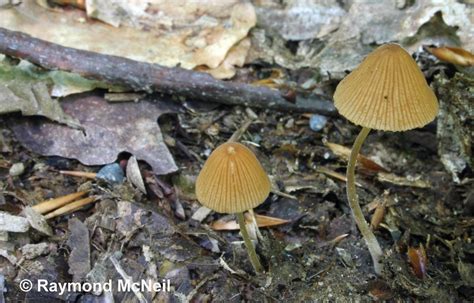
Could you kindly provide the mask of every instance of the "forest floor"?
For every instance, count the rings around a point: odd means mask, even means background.
[[[177,173],[155,177],[146,163],[139,162],[147,190],[146,195],[127,182],[113,185],[99,181],[59,174],[60,170],[97,172],[101,167],[85,166],[72,159],[40,156],[22,146],[11,128],[24,118],[14,114],[2,117],[0,179],[3,191],[0,203],[1,210],[18,216],[24,207],[81,190],[98,197],[97,202],[76,212],[48,220],[53,234],[49,236],[32,229],[28,232],[9,233],[3,244],[0,273],[5,278],[4,293],[7,302],[25,301],[32,302],[110,302],[111,295],[116,302],[136,302],[140,296],[132,292],[93,293],[68,291],[61,294],[33,291],[26,293],[17,286],[22,279],[64,282],[73,281],[102,282],[124,278],[124,273],[133,279],[171,280],[172,292],[142,292],[145,300],[160,302],[242,302],[365,302],[374,300],[407,301],[469,302],[474,296],[474,246],[473,240],[474,213],[473,174],[469,167],[458,173],[456,183],[451,172],[446,171],[438,153],[441,137],[436,121],[421,129],[398,133],[373,131],[362,149],[362,154],[377,163],[362,164],[357,172],[358,194],[366,217],[370,222],[374,209],[383,208],[383,216],[374,231],[384,250],[382,275],[375,276],[367,248],[352,219],[346,198],[344,176],[347,161],[328,142],[350,148],[360,128],[339,116],[328,117],[322,129],[315,131],[309,127],[309,114],[285,113],[262,109],[249,110],[238,106],[196,103],[181,103],[175,113],[161,115],[158,121],[169,149],[179,169]],[[265,274],[255,275],[238,232],[234,230],[216,230],[216,220],[229,229],[234,216],[204,212],[194,194],[194,182],[206,158],[212,150],[225,141],[248,119],[249,114],[257,116],[240,140],[255,152],[272,180],[274,192],[255,210],[256,214],[288,220],[286,224],[260,228],[263,238],[256,249],[266,269]],[[468,101],[472,80],[461,74],[455,76],[453,68],[432,72],[429,77],[441,102]],[[103,98],[103,90],[64,98],[63,104],[73,99]],[[297,83],[306,82],[312,73],[287,73],[288,78]],[[25,169],[18,175],[12,175],[10,169],[14,163],[22,163]],[[472,135],[472,115],[462,126]],[[123,163],[130,155],[124,152],[116,162]],[[424,66],[425,73],[434,66]]]

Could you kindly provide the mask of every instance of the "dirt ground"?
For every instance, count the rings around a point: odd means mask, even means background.
[[[50,237],[33,229],[25,233],[9,233],[8,240],[2,242],[2,254],[16,259],[0,258],[0,273],[5,279],[3,296],[7,302],[138,302],[140,297],[132,292],[96,293],[67,291],[62,294],[32,291],[25,293],[19,287],[20,280],[81,281],[98,282],[123,278],[123,273],[134,279],[170,279],[171,292],[143,292],[143,299],[156,302],[365,302],[379,300],[394,302],[428,301],[433,302],[471,302],[474,295],[474,246],[472,241],[474,220],[473,174],[469,166],[458,174],[459,181],[454,183],[452,174],[445,169],[438,154],[440,142],[436,121],[421,129],[398,133],[372,131],[362,149],[362,154],[382,165],[389,173],[363,164],[357,172],[358,193],[366,218],[371,219],[374,208],[384,206],[384,216],[375,231],[384,251],[382,276],[376,276],[365,244],[352,219],[345,194],[345,182],[339,179],[337,173],[344,176],[346,160],[328,147],[328,142],[350,147],[360,128],[339,116],[331,116],[320,131],[310,130],[308,115],[253,109],[258,117],[240,140],[254,150],[272,180],[275,191],[255,210],[256,214],[290,220],[287,224],[261,229],[263,237],[256,249],[266,269],[265,274],[255,275],[237,231],[215,231],[211,226],[218,219],[234,220],[232,216],[213,213],[196,219],[191,218],[200,207],[194,195],[194,182],[204,161],[213,149],[227,140],[249,115],[245,108],[213,104],[182,103],[178,112],[160,116],[159,123],[167,144],[179,168],[179,172],[165,176],[154,177],[147,164],[139,162],[148,193],[142,193],[127,182],[118,185],[60,174],[60,169],[97,172],[101,167],[87,167],[74,160],[57,157],[42,157],[26,149],[18,142],[11,128],[23,118],[17,115],[3,116],[1,124],[1,210],[17,216],[27,206],[84,189],[99,197],[97,202],[76,212],[48,220],[53,232]],[[426,66],[441,103],[464,100],[472,111],[472,79],[462,74],[455,76],[453,68],[437,69],[431,64]],[[13,176],[8,172],[13,163],[24,163],[25,169],[21,175]],[[460,126],[472,135],[472,115]],[[123,152],[117,161],[123,163],[131,155]],[[293,82],[305,81],[294,74],[287,75]],[[330,93],[336,83],[329,83],[325,89]],[[96,91],[93,95],[101,97],[104,92]]]

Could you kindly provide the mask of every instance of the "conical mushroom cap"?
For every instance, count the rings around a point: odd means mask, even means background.
[[[339,83],[334,94],[335,106],[340,114],[355,124],[374,129],[393,131],[401,131],[424,126],[435,118],[438,112],[438,102],[435,95],[428,85],[422,73],[413,59],[403,48],[396,44],[387,44],[378,48],[367,56],[362,63]]]
[[[228,142],[221,145],[213,151],[205,163],[196,181],[196,192],[197,198],[201,204],[217,212],[224,213],[237,213],[254,208],[259,205],[266,199],[269,194],[271,185],[268,177],[258,160],[252,151],[240,143]]]

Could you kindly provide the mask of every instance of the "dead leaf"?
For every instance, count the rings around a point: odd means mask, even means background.
[[[467,49],[474,49],[474,28],[472,24],[472,9],[469,4],[455,0],[435,1],[402,1],[392,2],[390,6],[384,1],[348,1],[343,4],[339,1],[317,1],[296,0],[292,1],[254,1],[259,21],[259,27],[253,30],[252,48],[247,56],[249,61],[262,60],[295,70],[306,67],[318,68],[321,74],[332,79],[342,78],[346,75],[345,71],[354,69],[373,48],[374,46],[389,42],[399,42],[411,52],[416,51],[421,45],[459,42]],[[449,34],[440,34],[438,24],[443,24]],[[291,42],[295,49],[289,52],[287,42]],[[270,34],[276,31],[284,37]]]
[[[273,69],[269,77],[255,81],[251,84],[258,86],[265,86],[271,88],[276,88],[274,89],[280,88],[283,83],[285,83],[285,75],[282,69],[278,69],[277,68]],[[287,144],[286,144],[281,147],[278,149],[283,149],[291,147],[295,148],[294,147],[294,146]]]
[[[83,10],[56,7],[52,9],[46,9],[37,4],[37,1],[24,1],[12,8],[0,10],[0,26],[12,30],[24,32],[38,38],[66,46],[73,47],[105,54],[120,56],[139,61],[159,64],[170,67],[179,66],[188,69],[203,65],[213,69],[219,67],[226,57],[230,49],[246,37],[249,31],[256,23],[256,14],[252,4],[244,0],[212,1],[189,1],[185,0],[173,1],[130,1],[116,0],[94,1],[86,1],[87,16]],[[247,52],[240,52],[244,60]],[[87,17],[91,17],[107,23],[102,23]],[[129,43],[134,41],[140,41],[140,43]]]
[[[408,255],[408,260],[415,274],[418,278],[422,279],[426,276],[427,266],[427,256],[424,248],[422,244],[418,248],[410,247],[408,248],[407,257]]]
[[[391,299],[393,296],[393,292],[388,284],[382,280],[373,280],[375,281],[370,281],[368,284],[368,288],[369,294],[374,300],[379,301],[383,301]]]
[[[127,163],[126,172],[127,180],[139,189],[142,193],[146,194],[146,190],[145,187],[138,164],[137,160],[135,156],[131,156],[128,161]]]
[[[68,72],[57,70],[45,70],[27,61],[22,60],[18,64],[7,59],[3,59],[0,63],[0,79],[8,83],[12,83],[16,84],[20,82],[31,86],[32,83],[43,83],[46,85],[51,96],[56,97],[60,97],[76,93],[93,90],[93,89],[98,88],[108,89],[110,91],[123,91],[122,87],[115,85],[111,85],[100,81],[87,79],[79,75]]]
[[[47,86],[49,83],[46,81],[36,79],[30,76],[26,72],[16,68],[12,68],[0,61],[0,114],[4,114],[14,112],[20,112],[25,116],[43,116],[49,119],[69,126],[77,129],[81,129],[80,123],[69,115],[65,114],[57,101],[52,99]]]
[[[251,40],[247,38],[241,41],[230,49],[225,58],[220,65],[213,69],[207,68],[198,68],[197,70],[206,72],[211,74],[214,78],[221,79],[227,79],[232,77],[235,75],[236,71],[235,67],[241,67],[244,65],[246,56],[250,48],[251,44]]]
[[[26,244],[20,248],[22,255],[22,257],[28,260],[31,260],[36,258],[40,256],[49,254],[51,250],[54,245],[51,244],[46,242],[40,242],[42,243],[32,244]]]
[[[267,216],[266,216],[255,214],[256,222],[257,220],[258,227],[271,227],[280,225],[285,224],[290,222],[292,221],[288,220]],[[238,230],[240,229],[239,224],[234,220],[230,221],[216,220],[218,221],[214,221],[211,225],[211,228],[215,230]]]
[[[382,221],[384,218],[385,213],[386,209],[386,205],[384,202],[380,202],[377,206],[374,213],[371,218],[370,225],[373,230],[377,229],[379,225]]]
[[[87,274],[91,269],[90,256],[90,252],[89,231],[86,225],[76,218],[73,218],[68,221],[68,228],[70,233],[68,238],[67,245],[71,248],[71,252],[68,260],[69,270],[68,272],[73,275],[73,282],[81,281],[85,278]]]
[[[176,107],[172,101],[159,100],[109,104],[102,97],[81,95],[68,97],[61,103],[65,112],[78,119],[84,128],[85,133],[59,125],[43,121],[29,119],[13,120],[11,125],[19,141],[28,148],[40,154],[49,156],[54,155],[76,159],[86,165],[102,165],[114,162],[120,152],[126,151],[145,161],[151,165],[156,174],[167,174],[177,170],[176,165],[166,146],[163,142],[161,132],[157,124],[157,119],[161,114],[174,111]]]
[[[196,221],[201,222],[212,212],[212,210],[204,206],[202,206],[194,212],[191,218]]]
[[[388,172],[388,170],[387,169],[368,158],[360,154],[359,153],[357,160],[358,164],[360,164],[366,169],[370,171],[377,172]],[[351,149],[344,146],[338,144],[325,141],[324,144],[326,146],[335,154],[340,157],[344,159],[349,159],[351,153]]]
[[[53,234],[52,228],[50,227],[43,216],[37,212],[32,208],[28,206],[24,208],[22,212],[26,217],[30,225],[36,230],[47,235],[52,236]]]

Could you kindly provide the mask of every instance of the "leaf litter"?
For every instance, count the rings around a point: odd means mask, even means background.
[[[366,215],[375,208],[376,234],[386,252],[382,276],[374,279],[370,266],[370,257],[350,216],[345,197],[343,152],[338,154],[324,143],[331,142],[341,151],[353,141],[357,128],[341,118],[331,116],[318,132],[311,129],[306,115],[257,110],[252,124],[242,138],[257,154],[275,186],[275,192],[290,194],[295,198],[273,193],[256,211],[257,217],[284,218],[285,224],[262,229],[263,239],[256,247],[267,269],[266,280],[253,276],[237,231],[218,231],[211,229],[216,222],[233,223],[232,219],[201,208],[194,195],[193,183],[203,161],[216,146],[228,139],[248,117],[246,108],[213,105],[197,107],[187,106],[188,100],[181,103],[148,96],[140,101],[107,103],[99,92],[67,97],[60,102],[65,113],[78,119],[85,129],[84,133],[37,118],[8,117],[2,120],[2,161],[0,167],[0,186],[5,189],[0,211],[21,220],[24,227],[18,232],[5,232],[0,239],[0,276],[9,286],[4,294],[10,300],[26,298],[17,286],[22,279],[60,281],[84,281],[103,282],[109,279],[152,280],[170,279],[171,293],[70,292],[50,295],[50,300],[179,301],[304,301],[437,300],[449,302],[468,300],[472,295],[472,233],[474,206],[470,152],[472,120],[469,84],[472,80],[467,71],[444,65],[421,51],[416,57],[438,94],[442,111],[437,124],[403,134],[374,133],[361,151],[366,157],[357,176],[359,184],[358,192]],[[362,7],[375,7],[375,3],[358,3],[343,11],[335,1],[328,2],[334,13],[329,27],[308,27],[309,32],[298,32],[302,23],[297,20],[286,28],[272,27],[283,35],[302,34],[298,49],[300,55],[313,35],[328,41],[319,57],[338,55],[336,45],[353,54],[338,63],[348,67],[369,48],[367,44],[410,37],[420,44],[425,33],[418,29],[433,22],[439,10],[446,23],[465,40],[464,13],[460,9],[463,4],[453,2],[454,11],[448,11],[440,4],[399,1],[397,7],[385,8],[384,16],[420,14],[420,19],[405,32],[360,30],[373,26],[373,21],[357,20],[357,35],[340,45],[340,37],[350,33],[347,27]],[[85,189],[99,200],[70,214],[63,214],[48,221],[54,237],[30,228],[22,208]],[[58,170],[88,171],[97,169],[83,165],[102,165],[113,162],[122,170],[127,167],[119,156],[123,150],[137,158],[138,165],[126,155],[130,167],[126,173],[132,183],[104,184],[98,180],[59,174]],[[315,92],[335,85],[323,82],[320,70],[302,70],[296,73],[286,70],[285,77],[278,80],[279,88],[304,83],[316,83]],[[238,69],[239,79],[250,82],[270,75],[259,64]],[[24,163],[24,173],[13,176],[7,173],[12,163]],[[146,120],[144,128],[126,128],[126,121]],[[52,137],[68,146],[51,153]],[[144,149],[133,142],[154,133]],[[27,295],[28,300],[44,299],[44,294],[32,292]],[[273,53],[274,61],[286,66],[278,51]],[[413,263],[421,269],[423,279],[418,278],[413,269]],[[293,14],[303,4],[296,2],[288,11]],[[25,248],[26,243],[38,244],[37,248]],[[113,141],[119,134],[126,142]],[[341,66],[328,64],[335,72]],[[251,33],[254,40],[261,27]],[[25,144],[30,150],[18,145],[16,140]],[[281,37],[274,37],[275,47]]]
[[[40,154],[58,156],[77,159],[85,165],[102,165],[114,162],[121,152],[129,152],[139,159],[148,162],[157,174],[166,174],[176,171],[177,167],[163,140],[157,121],[161,114],[176,111],[177,109],[172,102],[160,101],[157,97],[135,103],[131,102],[125,102],[110,104],[101,97],[89,95],[78,95],[62,100],[64,111],[79,120],[85,131],[76,130],[52,123],[28,119],[16,119],[10,124],[22,144]]]

